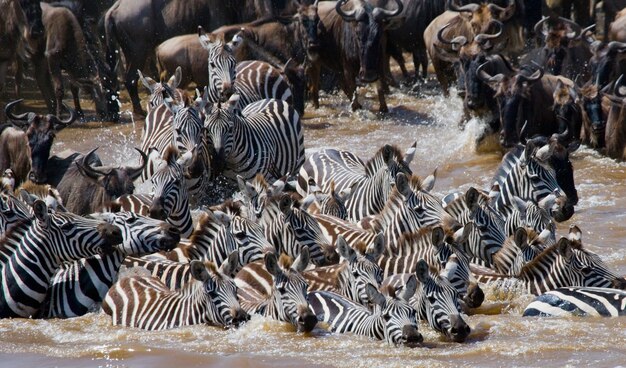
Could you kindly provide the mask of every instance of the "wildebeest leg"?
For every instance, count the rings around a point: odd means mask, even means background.
[[[1,61],[0,64],[0,95],[1,97],[3,92],[4,92],[6,80],[6,76],[9,62],[7,61]]]
[[[49,113],[53,114],[55,113],[54,104],[54,91],[51,82],[50,78],[50,74],[47,63],[45,57],[34,57],[33,60],[33,66],[35,71],[35,75],[39,89],[41,92],[46,103]]]
[[[438,60],[439,61],[433,61],[434,66],[436,73],[436,77],[441,86],[445,98],[449,96],[449,80],[447,74],[450,68],[448,66],[446,62]]]
[[[307,77],[309,85],[308,86],[309,97],[315,109],[319,109],[319,92],[320,76],[320,72],[321,65],[319,62],[315,62],[308,66],[305,73]]]
[[[76,84],[71,84],[70,86],[70,90],[73,96],[73,99],[75,108],[77,115],[80,119],[84,119],[84,113],[80,105],[79,92],[79,88]]]
[[[427,79],[427,75],[428,57],[425,48],[421,48],[417,47],[413,52],[413,58],[415,69],[415,78],[418,79],[419,77],[419,72],[420,66],[422,71],[421,75],[423,79]]]
[[[356,73],[352,73],[347,66],[344,68],[344,72],[341,78],[342,80],[342,88],[347,97],[351,100],[351,109],[354,111],[363,107],[358,100],[358,92],[356,82]]]
[[[53,106],[54,114],[57,116],[61,116],[61,112],[63,99],[64,95],[64,90],[60,62],[60,55],[53,53],[49,53],[47,57],[51,80],[53,85],[54,89],[55,98]]]
[[[14,75],[15,83],[15,92],[16,98],[20,99],[21,91],[21,87],[23,82],[24,72],[24,62],[20,59],[18,58],[15,63],[15,71]]]
[[[385,56],[384,66],[384,70],[386,78],[388,78],[390,85],[397,87],[397,83],[393,77],[391,72],[390,63],[391,58],[393,58],[399,66],[401,70],[404,80],[410,79],[406,68],[404,58],[401,51],[398,46],[390,42],[386,44],[388,53],[386,58]]]
[[[146,112],[142,109],[140,101],[138,94],[138,89],[137,84],[138,78],[137,69],[143,68],[143,63],[146,59],[146,54],[141,55],[134,55],[133,54],[134,58],[129,58],[127,66],[126,75],[125,85],[128,92],[130,96],[133,108],[133,112],[138,115],[145,116]]]
[[[377,91],[379,102],[379,112],[383,113],[387,113],[388,109],[385,98],[385,92],[387,88],[385,79],[381,77],[377,83]]]

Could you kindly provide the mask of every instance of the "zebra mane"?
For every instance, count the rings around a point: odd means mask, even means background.
[[[245,214],[246,209],[244,205],[240,201],[228,199],[220,204],[210,207],[210,210],[215,211],[220,211],[225,213],[231,216],[237,216],[246,217]]]
[[[169,165],[171,165],[176,162],[176,161],[180,155],[180,151],[178,149],[175,145],[171,145],[167,146],[163,154],[163,160]]]
[[[520,160],[521,160],[525,150],[525,146],[521,145],[518,145],[513,148],[506,154],[504,156],[492,180],[492,183],[496,183],[502,185],[505,179],[508,175],[512,168],[516,166]]]
[[[368,244],[361,240],[358,240],[352,247],[354,250],[362,255],[365,255],[367,250]]]
[[[222,274],[219,270],[216,264],[212,261],[205,261],[204,264],[209,274],[213,275],[213,277],[220,279],[222,278]]]
[[[24,218],[16,221],[3,235],[0,239],[0,254],[4,253],[5,250],[9,250],[11,254],[16,250],[12,247],[11,242],[19,242],[24,233],[23,231],[29,227],[33,222],[33,218]]]
[[[550,246],[545,249],[531,261],[525,264],[521,269],[519,274],[520,276],[526,273],[532,272],[532,269],[536,268],[544,259],[548,258],[552,258],[558,255],[558,248],[559,242],[557,242]],[[579,250],[587,253],[587,251],[583,249],[580,243],[576,245],[569,241],[569,246],[573,249]]]
[[[386,168],[388,164],[384,161],[385,149],[391,149],[391,156],[395,161],[399,162],[403,162],[403,153],[397,146],[393,145],[386,145],[380,148],[379,148],[372,158],[371,158],[366,162],[365,167],[366,176],[373,176],[376,172],[382,168]]]
[[[293,258],[284,253],[282,253],[279,258],[278,263],[280,266],[284,271],[291,269],[292,263],[293,265],[294,260]]]

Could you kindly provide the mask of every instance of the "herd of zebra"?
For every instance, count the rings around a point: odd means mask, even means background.
[[[310,332],[322,321],[333,332],[362,334],[394,344],[419,344],[424,340],[417,327],[420,319],[451,341],[464,342],[472,332],[465,316],[477,312],[484,301],[483,285],[513,280],[530,294],[538,296],[523,315],[626,315],[626,280],[610,269],[598,255],[583,246],[580,229],[573,225],[566,236],[557,236],[555,222],[570,218],[577,198],[568,149],[560,144],[558,137],[532,139],[506,153],[488,191],[474,188],[440,198],[433,193],[437,172],[421,179],[409,168],[416,151],[415,144],[404,152],[394,145],[384,145],[366,162],[349,151],[327,148],[305,156],[303,130],[299,114],[292,106],[290,88],[278,71],[261,62],[236,63],[232,52],[237,42],[199,35],[209,54],[209,85],[193,99],[179,88],[180,70],[166,83],[139,75],[150,94],[141,147],[146,162],[136,182],[149,182],[151,194],[124,194],[93,214],[78,215],[65,208],[51,187],[40,192],[14,189],[10,180],[4,180],[0,201],[0,318],[70,318],[101,310],[111,317],[112,324],[157,331],[196,323],[236,328],[256,313],[291,324],[299,332]],[[191,206],[205,201],[204,195],[217,176],[239,189],[234,197],[204,209],[197,218],[192,217]],[[94,155],[94,151],[75,160],[78,166]]]

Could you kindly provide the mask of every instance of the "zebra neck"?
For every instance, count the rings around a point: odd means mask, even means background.
[[[360,219],[366,216],[377,214],[383,209],[388,199],[392,189],[389,183],[388,172],[386,167],[375,172],[373,176],[366,176],[360,184],[356,186],[355,191],[348,199],[345,204],[348,212],[353,219]]]
[[[276,320],[285,322],[294,323],[290,317],[285,312],[283,304],[280,295],[274,287],[273,287],[269,296],[266,303],[263,303],[264,309],[262,313],[264,316],[269,317]]]
[[[167,222],[177,228],[180,232],[182,237],[188,237],[192,234],[193,230],[193,221],[190,210],[189,206],[188,197],[186,193],[182,193],[178,201],[177,200],[177,205],[172,211],[167,219]]]

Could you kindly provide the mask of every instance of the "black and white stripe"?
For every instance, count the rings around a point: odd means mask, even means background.
[[[524,309],[523,316],[597,316],[614,317],[626,315],[626,291],[610,288],[576,287],[567,287],[549,291],[539,296]]]

